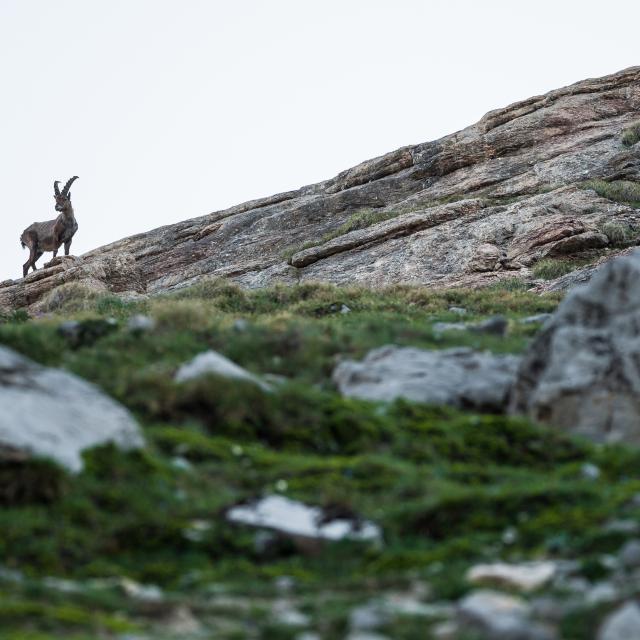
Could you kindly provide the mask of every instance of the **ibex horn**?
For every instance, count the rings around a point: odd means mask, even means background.
[[[54,181],[54,192],[55,196],[60,196],[60,191],[58,185],[60,181]]]
[[[68,197],[69,190],[73,182],[77,179],[78,179],[78,176],[73,176],[72,178],[68,180],[64,187],[62,191],[62,195],[66,197],[67,195]]]

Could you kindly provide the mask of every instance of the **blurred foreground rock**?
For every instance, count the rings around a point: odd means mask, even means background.
[[[640,251],[614,260],[602,267],[588,284],[573,289],[535,339],[521,364],[510,402],[510,412],[525,414],[537,421],[557,426],[599,442],[623,442],[640,445]]]
[[[144,443],[139,427],[127,410],[89,383],[65,371],[43,367],[4,347],[0,348],[0,457],[21,460],[33,455],[50,458],[74,472],[82,468],[82,452],[86,449],[105,443],[113,443],[125,449],[141,447]]]
[[[514,381],[520,358],[510,355],[495,355],[466,348],[457,348],[438,351],[429,351],[421,349],[386,346],[370,352],[362,362],[346,361],[338,364],[332,377],[343,395],[378,401],[391,401],[399,397],[423,403],[498,412],[504,411],[510,387]]]

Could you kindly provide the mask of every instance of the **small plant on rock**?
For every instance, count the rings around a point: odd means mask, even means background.
[[[570,272],[576,269],[576,265],[566,260],[548,259],[542,259],[534,266],[533,271],[536,278],[540,278],[545,280],[549,280],[557,278]]]
[[[620,180],[608,181],[599,179],[585,181],[582,185],[583,188],[593,190],[601,197],[617,202],[630,205],[635,208],[640,208],[640,183],[624,180]]]
[[[633,241],[635,235],[631,227],[627,224],[615,222],[606,222],[601,226],[601,230],[608,238],[612,247],[622,247],[627,245]]]
[[[622,136],[622,144],[627,147],[630,147],[636,144],[640,139],[640,122],[634,124],[630,127],[624,130]]]

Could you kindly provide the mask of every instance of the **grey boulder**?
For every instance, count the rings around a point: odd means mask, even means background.
[[[551,640],[555,637],[552,632],[538,623],[531,620],[531,608],[529,604],[517,597],[489,590],[480,590],[469,594],[458,603],[457,614],[457,620],[461,628],[488,640]]]
[[[105,443],[114,443],[125,450],[143,446],[144,442],[139,427],[127,410],[91,384],[65,371],[43,367],[17,354],[8,348],[0,347],[0,451],[4,456],[19,457],[39,456],[52,459],[73,472],[81,470],[83,464],[81,455],[84,450]]]
[[[628,602],[621,606],[606,618],[597,636],[598,640],[630,640],[634,638],[640,638],[640,606],[634,602]]]
[[[490,411],[503,411],[518,368],[519,358],[511,355],[495,355],[466,348],[457,348],[438,351],[431,351],[407,347],[385,346],[369,352],[362,362],[344,361],[337,366],[333,374],[333,380],[343,395],[376,401],[392,401],[400,397],[413,401],[436,405],[448,405],[456,407]]]
[[[640,252],[613,260],[602,267],[588,284],[573,289],[535,339],[522,362],[510,401],[510,412],[525,414],[535,420],[563,428],[598,442],[624,442],[640,445]]]

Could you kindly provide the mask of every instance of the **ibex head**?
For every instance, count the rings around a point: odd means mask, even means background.
[[[55,210],[59,212],[63,212],[69,208],[71,203],[71,197],[70,188],[72,184],[79,176],[74,176],[68,180],[61,191],[58,186],[60,181],[54,181],[54,197],[56,201]]]

